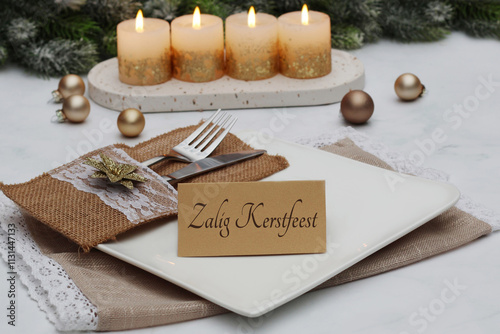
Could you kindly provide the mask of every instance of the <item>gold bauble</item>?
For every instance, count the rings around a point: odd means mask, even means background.
[[[421,83],[418,77],[411,73],[404,73],[397,78],[395,82],[394,87],[395,91],[399,98],[405,101],[412,101],[422,96],[426,88]]]
[[[85,91],[85,84],[81,77],[77,75],[73,74],[68,74],[62,78],[59,82],[58,89],[52,92],[56,102],[59,102],[73,95],[83,95]]]
[[[124,136],[129,137],[135,137],[139,135],[143,130],[145,126],[145,118],[143,114],[138,110],[134,108],[130,108],[122,111],[119,115],[117,121],[117,125],[119,130]]]
[[[90,104],[88,100],[84,96],[78,95],[72,95],[65,99],[61,110],[56,111],[56,114],[60,122],[67,120],[74,123],[79,123],[84,121],[88,117],[90,110]]]
[[[340,110],[344,118],[349,122],[355,124],[360,124],[364,123],[369,120],[372,115],[374,111],[374,103],[370,95],[365,92],[361,90],[352,90],[344,96],[341,102]]]

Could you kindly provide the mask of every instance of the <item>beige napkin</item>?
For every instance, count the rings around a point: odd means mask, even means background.
[[[98,331],[122,330],[161,325],[220,314],[228,311],[164,280],[94,249],[86,254],[78,253],[78,246],[72,243],[62,236],[54,233],[46,227],[33,219],[28,219],[28,224],[34,238],[44,253],[59,262],[83,293],[98,308]],[[426,224],[322,284],[317,289],[341,284],[374,275],[407,265],[461,246],[491,232],[491,226],[456,208],[452,208]],[[357,147],[351,140],[345,139],[322,149],[336,154],[384,168],[390,168],[383,161]]]

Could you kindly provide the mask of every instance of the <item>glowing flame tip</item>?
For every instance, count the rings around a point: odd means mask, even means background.
[[[253,6],[251,6],[249,10],[248,17],[248,25],[250,28],[254,28],[256,25],[256,17],[255,10]]]
[[[301,21],[303,25],[308,25],[309,23],[309,19],[308,8],[306,4],[304,4],[302,8],[301,17]]]
[[[201,27],[201,16],[199,7],[197,6],[194,11],[193,16],[193,25],[192,23],[193,28],[198,29]]]
[[[135,28],[138,33],[142,33],[144,30],[143,15],[142,10],[139,10],[136,17],[136,21]]]

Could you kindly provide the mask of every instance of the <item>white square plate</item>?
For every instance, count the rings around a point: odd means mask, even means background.
[[[263,147],[271,154],[280,154],[288,159],[290,167],[269,177],[263,181],[296,180],[326,180],[327,230],[327,252],[322,254],[268,256],[218,257],[189,258],[177,256],[177,220],[171,220],[133,230],[118,237],[117,241],[97,245],[98,249],[161,277],[219,305],[244,316],[257,317],[299,296],[420,226],[455,204],[459,197],[459,191],[452,185],[410,176],[404,176],[323,151],[279,140],[274,140]],[[390,183],[395,177],[403,182]]]

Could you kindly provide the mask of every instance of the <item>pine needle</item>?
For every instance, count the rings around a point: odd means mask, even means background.
[[[45,77],[52,76],[62,76],[71,73],[79,74],[88,72],[98,61],[96,46],[92,42],[84,41],[75,41],[69,40],[57,39],[46,42],[37,43],[26,46],[24,56],[20,59],[22,64],[31,70]]]
[[[42,37],[48,39],[59,38],[73,40],[92,40],[103,33],[97,22],[93,20],[89,17],[76,12],[70,12],[55,19],[50,20],[42,29]]]

